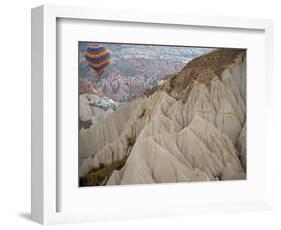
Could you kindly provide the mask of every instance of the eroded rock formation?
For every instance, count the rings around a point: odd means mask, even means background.
[[[80,178],[89,178],[90,172],[94,179],[99,176],[100,184],[93,180],[87,185],[101,185],[159,183],[218,180],[246,179],[246,54],[244,50],[234,49],[218,49],[192,60],[177,74],[169,79],[154,92],[150,95],[137,97],[122,105],[103,119],[93,125],[88,129],[80,129],[80,167],[79,172]],[[88,114],[87,107],[85,107],[82,114]],[[106,171],[106,175],[102,175],[101,170]],[[112,166],[118,164],[118,168]]]

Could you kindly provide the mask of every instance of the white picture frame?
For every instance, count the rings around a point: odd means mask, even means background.
[[[32,162],[31,215],[33,220],[42,224],[49,224],[79,222],[114,219],[118,219],[181,215],[196,213],[236,211],[263,210],[272,208],[272,180],[270,138],[272,126],[270,118],[274,101],[272,94],[273,74],[273,21],[264,19],[234,18],[230,17],[198,16],[166,14],[154,12],[133,12],[63,6],[45,5],[32,9]],[[165,206],[158,203],[151,203],[151,206],[142,206],[138,204],[133,208],[131,204],[110,211],[104,210],[98,212],[99,208],[82,210],[84,204],[79,206],[79,200],[69,195],[67,201],[69,206],[77,207],[77,210],[60,210],[58,203],[66,193],[58,193],[58,189],[61,185],[61,181],[58,177],[59,169],[59,159],[57,155],[58,146],[57,139],[57,99],[60,89],[57,84],[58,65],[57,50],[58,22],[61,19],[100,21],[108,23],[119,22],[130,24],[145,24],[155,28],[160,26],[172,28],[179,26],[183,29],[189,27],[205,29],[212,28],[223,30],[243,30],[245,34],[249,31],[258,31],[262,33],[262,38],[259,42],[265,46],[260,59],[265,72],[261,74],[261,81],[265,81],[265,87],[260,96],[265,103],[261,105],[266,107],[266,112],[260,118],[265,118],[264,131],[258,138],[264,137],[266,141],[258,143],[256,150],[263,149],[263,158],[258,159],[253,168],[263,166],[264,175],[259,181],[252,185],[251,189],[264,189],[251,199],[247,196],[243,199],[239,197],[235,199],[212,200],[212,197],[204,199],[201,203],[194,197],[195,203],[182,202],[182,204],[172,199]],[[147,197],[165,189],[172,196],[182,196],[178,192],[185,189],[186,184],[163,184],[165,185],[150,186],[112,187],[106,190],[100,191],[88,189],[84,194],[95,193],[100,195],[113,193],[126,196],[130,190]],[[217,189],[217,184],[190,184],[190,194],[196,194],[198,190],[205,190],[209,187],[214,193]],[[235,189],[238,184],[243,186],[243,180],[229,185],[227,189]],[[248,135],[254,135],[251,129],[257,120],[250,123]],[[249,106],[250,111],[256,112],[257,108]],[[253,95],[260,93],[253,90]],[[196,190],[192,191],[193,186]]]

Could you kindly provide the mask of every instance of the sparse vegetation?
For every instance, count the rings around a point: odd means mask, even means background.
[[[83,177],[80,178],[80,186],[100,186],[105,185],[107,181],[115,169],[116,170],[120,170],[125,164],[128,156],[125,156],[124,158],[120,160],[114,161],[110,164],[109,165],[105,165],[102,163],[98,169],[95,169],[90,172]]]
[[[92,121],[91,120],[83,121],[80,119],[79,120],[79,130],[81,130],[81,128],[87,129],[90,128],[91,124],[92,126]]]

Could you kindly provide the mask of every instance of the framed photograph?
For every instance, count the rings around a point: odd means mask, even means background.
[[[263,210],[272,208],[272,182],[270,136],[273,99],[271,94],[273,81],[273,24],[270,20],[258,19],[161,14],[154,12],[133,12],[47,5],[32,9],[32,212],[32,220],[44,224],[181,215],[212,212]]]

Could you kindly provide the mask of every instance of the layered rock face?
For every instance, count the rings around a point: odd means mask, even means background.
[[[116,101],[123,101],[132,96],[138,93],[150,88],[150,85],[146,83],[144,76],[134,77],[125,76],[118,74],[117,75],[106,78],[101,80],[97,85],[97,86],[102,93],[102,94],[107,96],[115,100]]]
[[[219,49],[194,59],[185,66],[182,71],[168,79],[154,92],[150,95],[144,95],[134,98],[130,102],[123,104],[104,118],[87,129],[80,129],[80,147],[79,152],[80,162],[79,173],[81,186],[98,185],[139,184],[223,180],[246,179],[246,55],[246,51],[238,49]]]

